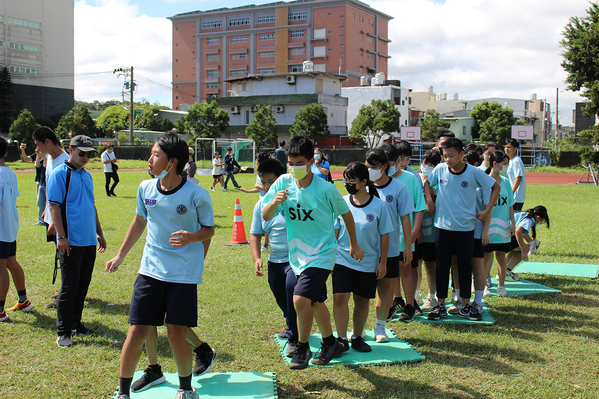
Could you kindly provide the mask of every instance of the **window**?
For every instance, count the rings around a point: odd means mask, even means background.
[[[340,52],[340,56],[343,56],[344,54],[344,52]]]
[[[329,11],[328,16],[331,16],[333,14],[330,12]]]
[[[344,18],[344,15],[342,14],[341,13],[340,18]]]
[[[9,19],[9,24],[12,25],[30,28],[37,29],[41,29],[41,24],[37,23],[10,18]]]
[[[354,20],[356,16],[354,12],[353,14],[353,18]]]
[[[275,51],[266,51],[264,52],[259,52],[259,56],[260,58],[264,58],[275,57]]]
[[[314,46],[313,51],[314,57],[325,57],[326,53],[325,50],[325,46]]]
[[[465,136],[467,132],[466,128],[467,130],[467,127],[465,126],[463,126],[463,131],[462,135]]]
[[[233,18],[229,19],[229,26],[240,26],[249,25],[250,21],[250,18],[248,17],[241,17],[239,18]]]
[[[238,86],[238,92],[247,92],[247,83],[239,83]]]
[[[246,36],[242,36],[240,37],[232,37],[231,39],[231,43],[237,43],[246,42],[248,41],[248,37]]]
[[[260,69],[259,70],[259,74],[272,74],[276,73],[275,70],[275,68],[262,68]]]
[[[258,16],[257,19],[257,24],[274,23],[275,21],[275,15],[264,15],[262,16]]]
[[[289,68],[290,72],[302,72],[303,70],[303,65],[301,64],[292,64],[294,65],[290,65]]]
[[[288,19],[289,21],[300,20],[306,20],[307,18],[307,11],[301,11],[299,12],[289,12],[288,15]]]
[[[205,29],[217,28],[221,28],[223,24],[222,25],[222,20],[208,20],[202,22],[202,28]]]
[[[274,40],[275,40],[275,34],[273,33],[269,34],[265,34],[259,35],[259,41]]]
[[[340,47],[343,47],[344,45],[344,43],[340,43]]]
[[[247,57],[247,53],[238,53],[236,54],[231,54],[231,59],[233,60],[246,59]]]
[[[330,30],[328,30],[328,34],[332,34],[332,31]]]
[[[330,48],[328,48],[328,52],[331,52],[333,50]]]
[[[219,61],[219,54],[208,54],[207,57],[207,61]]]
[[[340,29],[344,29],[344,25],[340,25]]]
[[[207,40],[206,44],[209,45],[218,45],[219,43],[219,38],[207,38]]]
[[[230,70],[229,76],[246,76],[247,74],[247,70]]]
[[[290,56],[294,56],[303,55],[305,54],[305,48],[303,47],[296,47],[294,48],[290,48],[289,52]]]
[[[0,47],[3,47],[3,41],[0,41]]]
[[[218,93],[208,93],[207,96],[207,98],[217,98],[219,97]]]
[[[371,36],[367,36],[367,41],[370,42],[374,42],[374,38]]]
[[[343,38],[344,36],[344,34],[340,34],[340,37]]]
[[[321,39],[325,39],[326,37],[326,30],[323,28],[313,29],[313,35],[314,39],[318,40]]]
[[[218,89],[219,85],[220,84],[207,84],[206,87],[208,89]]]
[[[291,32],[290,30],[291,36],[291,38],[303,38],[304,36],[304,30],[292,30]]]
[[[218,69],[214,69],[216,70],[208,70],[206,71],[207,75],[207,77],[219,77],[219,73]]]
[[[367,58],[372,59],[373,57],[374,56],[370,53],[367,53]]]
[[[250,121],[250,112],[251,111],[247,110],[245,112],[245,124],[248,125],[249,125]]]
[[[28,51],[37,52],[41,52],[41,48],[38,46],[29,45],[20,43],[10,42],[9,43],[9,48],[14,49]]]

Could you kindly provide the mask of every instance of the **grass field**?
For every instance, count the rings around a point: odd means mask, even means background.
[[[425,356],[426,360],[417,364],[361,367],[310,368],[302,371],[290,371],[280,358],[272,336],[282,330],[284,321],[268,287],[267,277],[255,277],[249,247],[225,247],[230,240],[235,199],[240,197],[247,233],[257,195],[233,191],[211,193],[215,212],[216,230],[204,270],[204,283],[199,289],[199,334],[218,351],[213,371],[256,371],[277,373],[279,398],[594,398],[599,397],[599,323],[596,311],[599,305],[597,280],[575,278],[526,275],[527,279],[561,289],[563,293],[488,299],[489,305],[496,322],[492,327],[434,324],[388,324],[398,336],[411,344]],[[94,174],[97,207],[108,244],[107,253],[98,255],[84,315],[85,324],[98,333],[92,337],[75,337],[76,346],[62,350],[55,345],[55,310],[45,308],[60,286],[51,284],[54,250],[45,240],[43,229],[36,225],[35,185],[31,174],[18,174],[20,193],[18,204],[21,219],[17,256],[26,273],[28,293],[36,308],[29,314],[10,314],[12,322],[0,324],[0,398],[109,398],[117,386],[120,349],[127,330],[128,306],[143,247],[144,237],[135,246],[117,273],[108,275],[104,270],[105,262],[114,256],[134,215],[136,190],[140,181],[149,177],[145,172],[122,172],[116,198],[106,198],[102,174]],[[594,186],[553,186],[529,184],[526,206],[546,205],[551,219],[551,229],[540,228],[538,234],[543,243],[535,261],[580,263],[598,263],[597,224],[599,217],[599,193]],[[159,359],[165,371],[172,372],[176,370],[166,338],[165,329],[160,328]],[[238,182],[245,187],[253,187],[254,175],[237,175]],[[17,299],[12,286],[7,299],[7,308]],[[199,184],[207,188],[212,178],[202,177]],[[372,329],[375,321],[371,315],[367,327]],[[137,369],[146,367],[143,358]]]

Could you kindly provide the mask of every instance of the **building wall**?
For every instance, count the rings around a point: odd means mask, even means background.
[[[437,102],[437,111],[442,114],[454,111],[463,110],[467,109],[467,101],[463,100],[442,100]]]
[[[451,123],[449,129],[455,134],[457,138],[461,140],[465,143],[472,141],[472,129],[476,126],[476,122],[474,118],[467,117],[469,118],[444,118],[444,121]]]
[[[427,91],[428,92],[411,92],[409,96],[410,98],[410,108],[414,110],[427,112],[426,111],[432,109],[437,109],[437,99],[435,93],[431,93]]]
[[[586,103],[582,102],[575,103],[574,120],[574,125],[575,135],[578,135],[581,131],[586,130],[590,128],[596,124],[596,118],[590,118],[583,114],[584,110],[586,106]]]
[[[360,108],[364,105],[370,105],[373,100],[393,100],[400,113],[400,126],[409,126],[410,112],[408,102],[408,89],[396,86],[363,86],[361,87],[348,87],[342,89],[342,96],[348,98],[348,130],[351,129],[353,121],[359,113]]]

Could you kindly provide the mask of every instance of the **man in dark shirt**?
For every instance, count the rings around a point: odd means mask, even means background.
[[[280,141],[279,146],[280,147],[275,150],[275,155],[278,160],[282,163],[285,168],[287,168],[287,157],[285,154],[285,148],[286,142],[284,141]]]

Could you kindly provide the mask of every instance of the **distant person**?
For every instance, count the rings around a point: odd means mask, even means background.
[[[226,191],[229,180],[233,182],[234,187],[237,189],[241,188],[236,181],[234,177],[234,167],[240,168],[240,166],[235,159],[231,146],[227,148],[227,153],[225,156],[225,172],[227,176],[224,183],[224,188]]]
[[[435,148],[439,151],[441,155],[443,154],[443,146],[442,148],[443,143],[451,138],[455,138],[455,134],[451,131],[448,129],[443,129],[437,132],[436,139],[437,137]],[[445,161],[442,156],[442,161],[442,162],[446,162]]]
[[[517,155],[519,146],[519,141],[515,139],[511,138],[506,140],[504,149],[510,160],[507,173],[510,183],[512,186],[512,191],[514,195],[515,202],[513,208],[515,213],[522,210],[525,201],[526,193],[526,176],[523,162],[519,156]]]
[[[498,144],[492,141],[489,141],[484,145],[483,150],[483,154],[482,152],[483,159],[481,163],[478,167],[485,172],[489,167],[493,166],[492,165],[490,161],[491,154],[492,154],[499,149]]]
[[[104,165],[104,170],[106,181],[105,185],[106,193],[108,197],[112,196],[116,197],[114,190],[119,182],[119,177],[117,172],[118,168],[116,164],[117,160],[114,154],[114,143],[109,143],[106,148],[106,150],[102,153],[101,158]],[[112,188],[110,185],[111,179],[113,181]]]
[[[329,162],[326,160],[324,155],[317,146],[314,150],[314,162],[311,167],[312,173],[322,179],[326,181],[330,181],[330,166]]]
[[[287,169],[287,158],[285,154],[285,148],[286,142],[282,140],[279,142],[279,146],[280,147],[275,150],[275,157],[281,162],[283,166]]]
[[[194,152],[192,148],[189,148],[189,156],[188,161],[185,166],[184,165],[183,171],[181,174],[182,178],[189,180],[197,184],[198,180],[194,177],[197,171],[197,166],[194,157]]]
[[[36,172],[35,180],[36,184],[36,194],[38,210],[38,219],[37,224],[45,226],[46,225],[43,220],[43,215],[46,204],[46,196],[45,155],[38,149],[31,155],[26,155],[25,150],[26,145],[23,142],[20,146],[22,159],[25,162],[35,162]]]
[[[227,191],[224,185],[223,172],[223,164],[220,152],[215,152],[212,162],[213,168],[212,172],[213,182],[209,188],[211,191],[215,191],[215,187],[217,183],[220,183],[223,192]]]

